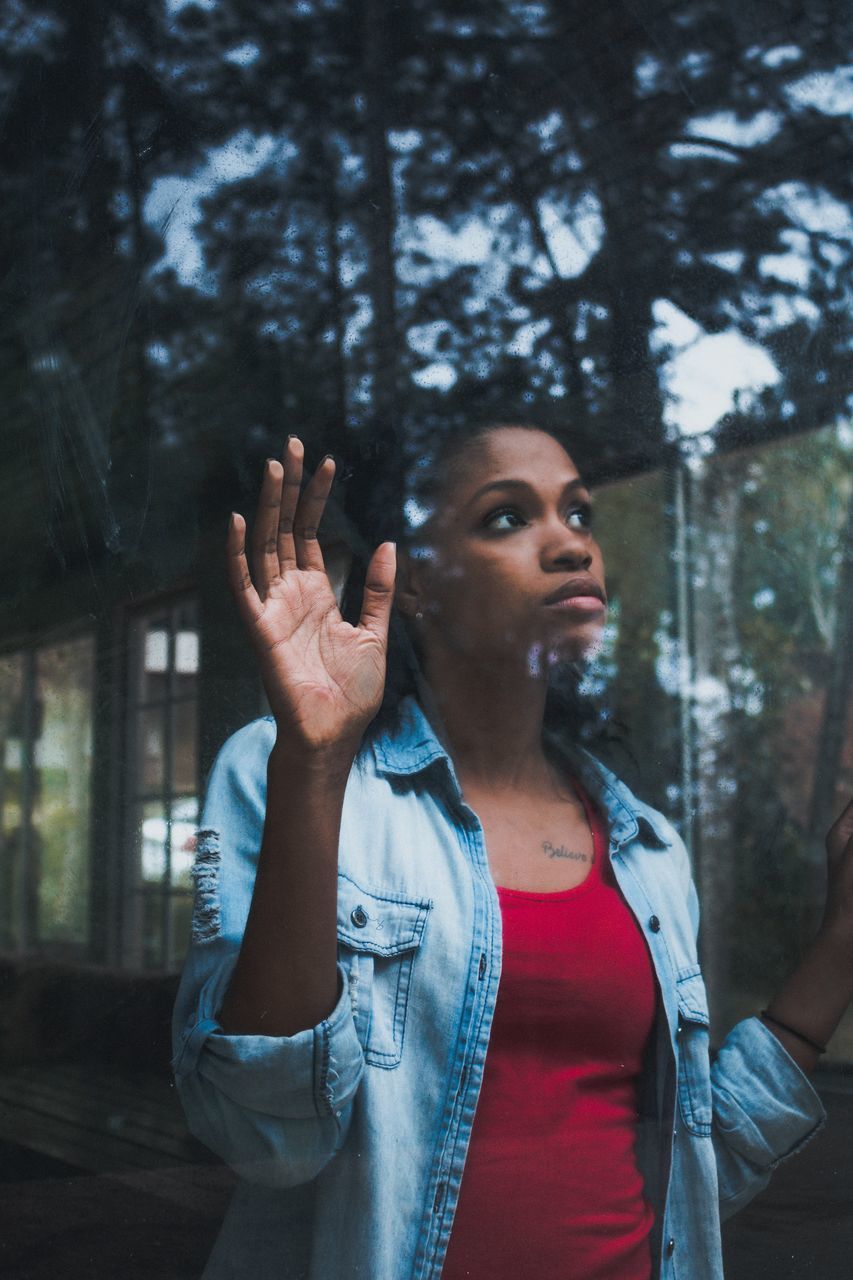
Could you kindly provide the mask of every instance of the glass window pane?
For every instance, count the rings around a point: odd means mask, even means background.
[[[832,428],[804,437],[714,457],[685,471],[682,484],[660,471],[603,487],[595,494],[595,521],[605,560],[610,603],[609,636],[595,665],[598,678],[610,685],[609,706],[625,750],[617,748],[613,766],[640,794],[665,811],[691,843],[703,915],[702,964],[720,1027],[761,1008],[790,971],[817,928],[824,894],[824,834],[853,789],[853,701],[840,638],[845,634],[844,545],[851,499],[849,448],[843,432]],[[853,1053],[853,1014],[848,1013],[831,1043],[828,1058],[849,1061]]]
[[[198,671],[199,637],[197,632],[193,630],[181,630],[175,633],[175,672],[180,675],[195,675]]]
[[[186,951],[190,934],[192,910],[192,897],[188,895],[172,895],[171,902],[171,924],[170,944],[171,962],[173,966],[181,963]]]
[[[140,895],[141,899],[141,964],[144,969],[158,969],[162,967],[164,942],[163,933],[163,920],[164,910],[163,891],[148,886]]]
[[[132,627],[133,646],[137,656],[137,667],[135,687],[135,698],[141,702],[162,701],[167,695],[169,684],[169,670],[171,659],[171,638],[168,614],[158,614],[151,617],[137,620]]]
[[[667,544],[665,509],[667,498],[665,474],[658,470],[597,489],[594,496],[594,523],[604,558],[609,609],[604,649],[594,664],[592,679],[612,687],[613,731],[631,750],[619,752],[613,761],[614,769],[646,800],[666,809],[679,826],[678,702],[684,676],[678,667],[678,627],[672,603],[671,561],[661,551]],[[637,590],[638,576],[643,589]]]
[[[23,766],[24,760],[23,719],[24,660],[22,653],[0,657],[0,947],[17,948],[21,939],[21,892],[23,820]]]
[[[200,660],[200,636],[196,621],[196,608],[194,603],[186,602],[175,609],[172,620],[173,629],[173,696],[182,698],[194,695],[196,687]]]
[[[167,808],[161,800],[142,803],[138,806],[137,845],[139,852],[138,872],[139,878],[143,883],[162,883],[167,875],[167,849],[169,841],[169,825]]]
[[[165,763],[165,716],[163,707],[154,707],[140,711],[138,715],[136,788],[140,792],[146,793],[154,791],[161,792],[163,787]]]
[[[196,797],[183,797],[173,802],[171,820],[171,883],[173,887],[189,889],[191,885],[190,873],[195,853],[198,818],[198,801]]]
[[[175,703],[173,707],[172,768],[173,769],[172,788],[173,793],[194,793],[197,788],[197,703],[193,700]]]
[[[835,428],[709,461],[693,476],[691,502],[699,552],[695,557],[695,750],[698,763],[696,870],[706,936],[715,940],[705,963],[715,987],[722,993],[723,1021],[751,1013],[768,999],[794,966],[818,926],[824,900],[825,832],[853,789],[853,701],[843,643],[851,604],[844,580],[844,542],[853,490],[849,448]],[[848,1014],[831,1042],[829,1056],[849,1060],[853,1051],[853,1018]]]
[[[30,857],[38,877],[38,937],[49,941],[84,942],[88,935],[90,811],[92,750],[92,703],[94,672],[94,645],[90,636],[41,649],[36,656],[36,687],[37,731],[34,748],[33,806]]]

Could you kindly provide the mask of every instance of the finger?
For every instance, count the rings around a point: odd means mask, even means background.
[[[286,443],[283,457],[284,471],[284,478],[278,514],[277,541],[277,556],[281,573],[297,568],[297,557],[295,540],[293,535],[294,519],[300,495],[303,468],[304,448],[301,440],[295,435],[290,435]]]
[[[386,647],[393,599],[397,566],[396,555],[396,546],[394,542],[383,542],[375,551],[367,567],[366,578],[359,624],[382,640]]]
[[[252,542],[254,575],[258,591],[263,600],[270,587],[281,576],[277,547],[279,512],[282,494],[283,468],[277,460],[270,459],[266,462],[256,516]]]
[[[250,575],[245,550],[246,523],[242,516],[236,513],[232,513],[228,529],[226,548],[226,562],[229,585],[242,618],[247,625],[256,621],[264,610]]]
[[[318,531],[335,474],[335,463],[331,455],[327,455],[320,463],[302,494],[296,512],[294,522],[294,534],[299,567],[303,569],[317,569],[325,573],[324,557],[318,539]]]

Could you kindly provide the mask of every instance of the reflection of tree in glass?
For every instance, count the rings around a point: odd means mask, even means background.
[[[737,808],[738,904],[734,962],[740,980],[769,989],[813,929],[823,890],[821,850],[816,834],[825,814],[837,809],[853,786],[853,717],[851,713],[851,568],[849,448],[840,433],[828,431],[744,458],[739,470],[745,499],[738,543],[741,660],[754,674],[754,685],[762,690],[760,709],[744,697],[731,725],[743,779]]]
[[[835,71],[843,59],[841,21],[815,23],[793,2],[730,12],[706,3],[631,6],[415,4],[402,13],[383,0],[323,6],[154,4],[68,7],[19,5],[9,19],[1,68],[10,89],[1,179],[7,194],[0,229],[12,270],[4,282],[4,362],[19,439],[38,435],[41,460],[21,492],[43,487],[54,514],[53,541],[65,556],[84,542],[182,556],[165,526],[199,482],[186,448],[204,442],[203,467],[214,475],[268,448],[285,410],[342,453],[377,437],[394,451],[394,436],[510,407],[571,415],[583,452],[602,468],[629,468],[659,456],[675,426],[665,427],[661,371],[668,352],[656,339],[655,303],[664,298],[706,336],[729,331],[760,344],[779,372],[754,407],[736,414],[722,436],[761,434],[826,422],[840,404],[846,171]],[[164,244],[174,270],[151,271]]]

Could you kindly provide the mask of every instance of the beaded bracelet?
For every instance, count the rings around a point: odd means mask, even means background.
[[[771,1022],[783,1030],[799,1039],[808,1045],[819,1054],[826,1053],[826,1047],[819,1044],[803,1033],[791,1027],[771,1014],[765,1009],[761,1011],[760,1016],[762,1020]]]

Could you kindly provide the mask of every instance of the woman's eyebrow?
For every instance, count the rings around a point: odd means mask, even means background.
[[[514,478],[506,478],[490,482],[478,489],[466,503],[466,507],[471,505],[486,493],[496,489],[532,490],[533,486],[527,481]],[[563,489],[563,494],[578,489],[586,490],[586,485],[580,477],[576,477],[566,482]]]

